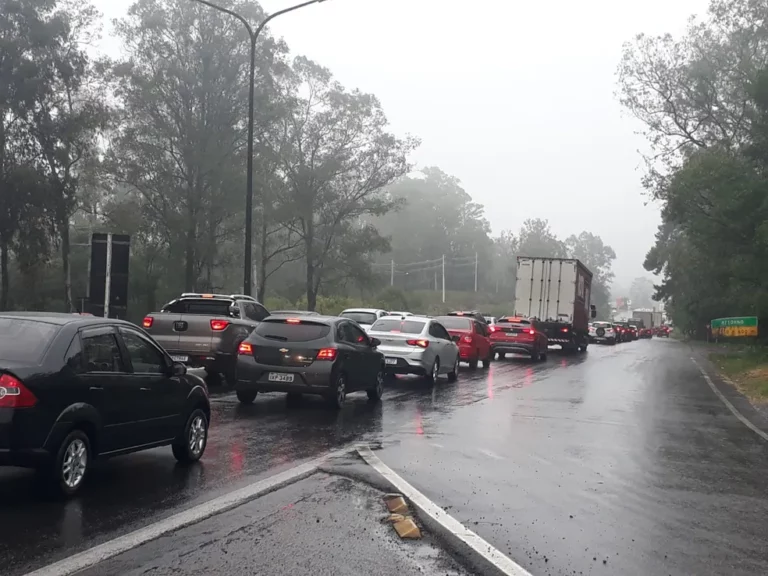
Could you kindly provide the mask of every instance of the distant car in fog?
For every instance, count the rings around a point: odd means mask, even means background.
[[[350,319],[358,323],[366,332],[370,330],[371,326],[380,318],[388,315],[388,311],[381,309],[354,308],[343,310],[339,316]]]
[[[596,322],[590,323],[589,330],[589,338],[592,343],[605,343],[613,345],[617,343],[617,335],[613,324],[609,322],[598,321]]]

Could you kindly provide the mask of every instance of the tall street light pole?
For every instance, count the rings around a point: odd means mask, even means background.
[[[249,22],[241,15],[229,9],[205,0],[193,0],[238,19],[245,26],[250,38],[250,60],[249,85],[247,162],[247,170],[245,222],[244,259],[244,279],[243,294],[252,295],[252,275],[253,271],[252,254],[253,176],[254,119],[254,92],[256,56],[256,45],[259,35],[268,22],[281,15],[326,0],[310,0],[278,11],[266,17],[254,31]]]

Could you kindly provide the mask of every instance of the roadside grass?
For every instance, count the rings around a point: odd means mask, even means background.
[[[724,375],[731,379],[739,390],[752,401],[763,404],[768,403],[768,348],[760,345],[720,345],[708,354],[710,359]]]

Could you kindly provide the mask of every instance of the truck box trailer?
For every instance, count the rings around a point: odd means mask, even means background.
[[[559,344],[564,351],[587,350],[590,319],[596,316],[595,306],[590,305],[592,274],[578,259],[542,258],[519,256],[517,260],[517,276],[515,306],[515,315],[536,320],[540,328],[547,334],[550,344]]]

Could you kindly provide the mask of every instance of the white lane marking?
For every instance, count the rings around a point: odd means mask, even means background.
[[[711,389],[726,406],[742,423],[759,436],[768,442],[768,434],[758,428],[743,415],[717,388],[709,376],[706,372],[692,356],[690,359],[698,369]]]
[[[505,459],[501,456],[495,453],[490,450],[483,448],[479,448],[478,451],[484,455],[490,458],[498,460],[502,460]]]
[[[434,503],[386,465],[373,452],[368,445],[359,445],[357,449],[359,455],[373,468],[386,479],[424,514],[461,541],[503,574],[507,576],[531,576],[531,574],[478,535],[467,528]]]
[[[329,453],[326,455],[236,490],[177,514],[54,563],[29,573],[25,576],[67,576],[96,565],[101,562],[156,539],[168,533],[199,522],[214,515],[223,513],[258,497],[305,478],[317,472],[318,468],[330,458],[348,453],[354,448]]]

